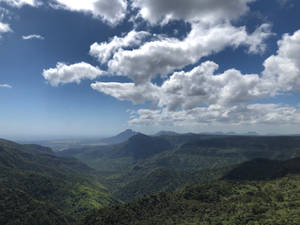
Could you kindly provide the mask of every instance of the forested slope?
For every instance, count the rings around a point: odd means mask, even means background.
[[[99,208],[115,202],[108,191],[97,178],[95,171],[75,159],[58,157],[54,155],[50,149],[39,146],[31,145],[21,145],[1,139],[0,144],[0,209],[0,224],[26,224],[30,225],[35,224],[64,224],[72,222],[84,215],[92,209]]]

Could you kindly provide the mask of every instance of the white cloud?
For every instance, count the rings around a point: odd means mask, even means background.
[[[270,26],[265,23],[252,34],[248,34],[245,27],[235,27],[227,23],[209,27],[198,24],[192,24],[192,30],[184,40],[181,40],[173,38],[164,38],[160,37],[160,40],[151,41],[144,44],[138,49],[128,50],[119,49],[108,63],[109,71],[118,75],[124,75],[128,77],[138,84],[147,82],[158,75],[164,76],[176,70],[191,64],[197,63],[201,58],[223,50],[225,48],[229,46],[236,48],[242,45],[249,46],[249,52],[256,52],[264,49],[264,40],[271,35]]]
[[[220,74],[215,74],[215,72],[218,68],[218,65],[210,61],[208,61],[203,63],[189,72],[185,72],[183,71],[174,73],[169,79],[165,81],[161,87],[161,95],[159,100],[159,104],[161,107],[165,106],[170,110],[176,110],[179,108],[188,109],[192,109],[200,105],[212,105],[216,104],[225,106],[226,105],[234,105],[251,101],[261,97],[262,94],[257,86],[260,81],[259,75],[253,74],[249,74],[243,75],[240,71],[233,69],[228,70]]]
[[[35,34],[30,34],[32,35],[26,35],[22,36],[23,41],[24,40],[37,39],[44,40],[45,38],[43,36]]]
[[[14,7],[18,7],[19,8],[25,5],[29,5],[34,7],[36,6],[40,6],[38,5],[43,4],[39,1],[35,0],[0,0],[0,2],[4,2]]]
[[[125,36],[123,37],[118,37],[116,36],[109,41],[110,42],[95,43],[91,45],[90,50],[90,55],[96,57],[99,61],[99,62],[103,64],[107,63],[110,58],[111,58],[113,54],[121,48],[136,46],[140,45],[145,37],[151,35],[147,32],[143,31],[138,32],[134,30],[130,32]]]
[[[185,126],[189,127],[207,124],[257,124],[300,124],[300,111],[299,107],[295,107],[277,104],[248,104],[255,100],[276,95],[283,92],[296,91],[300,91],[300,58],[298,53],[300,52],[300,30],[291,35],[285,34],[282,39],[278,43],[278,49],[277,54],[270,57],[264,63],[265,69],[261,76],[254,74],[243,74],[239,71],[234,69],[228,70],[220,74],[215,74],[218,65],[210,61],[205,62],[188,72],[183,71],[174,73],[167,79],[163,83],[160,87],[152,84],[151,88],[143,89],[138,89],[132,84],[128,87],[135,96],[142,96],[141,100],[144,102],[148,100],[155,102],[160,109],[154,110],[142,109],[131,115],[130,124],[144,126],[148,125],[155,126]],[[124,94],[119,88],[118,94],[112,96],[124,100],[130,100],[134,102],[131,95]]]
[[[11,29],[9,24],[4,23],[0,22],[0,39],[2,35],[2,34],[10,32],[12,32],[12,29]]]
[[[146,101],[155,101],[159,98],[158,91],[158,87],[150,83],[144,84],[146,85],[136,85],[132,83],[128,83],[108,82],[96,82],[90,85],[93,89],[106,94],[114,97],[120,100],[129,100],[136,104],[140,103],[144,103]]]
[[[109,83],[99,82],[91,86],[96,90],[112,96],[120,100],[126,100],[131,101],[134,103],[141,103],[149,101],[160,107],[167,107],[168,110],[173,111],[180,109],[192,109],[201,105],[216,105],[229,106],[252,101],[261,97],[266,96],[264,92],[260,90],[258,85],[261,81],[258,75],[254,74],[243,74],[239,71],[234,69],[228,70],[220,74],[215,74],[215,72],[218,68],[218,65],[210,61],[208,61],[203,63],[199,66],[188,72],[183,71],[172,74],[169,79],[163,82],[162,86],[158,86],[148,82],[144,84],[136,85],[133,83]]]
[[[275,104],[252,104],[250,105],[241,105],[229,107],[225,107],[216,105],[212,105],[208,107],[199,107],[189,110],[184,110],[172,112],[165,109],[159,110],[142,109],[137,111],[133,118],[128,122],[132,125],[145,126],[149,125],[152,126],[161,126],[159,125],[178,127],[198,127],[206,124],[215,125],[224,125],[228,124],[233,125],[254,124],[270,124],[274,125],[283,124],[300,124],[300,109],[294,107]]]
[[[222,22],[228,20],[236,19],[247,12],[249,9],[247,4],[255,0],[203,0],[162,0],[132,0],[132,6],[139,9],[139,15],[143,18],[148,21],[152,24],[161,23],[167,23],[171,20],[182,20],[190,22],[201,22],[205,23],[214,24]]]
[[[43,71],[43,77],[53,86],[57,86],[60,84],[72,83],[74,82],[78,84],[79,83],[84,79],[88,79],[92,80],[105,73],[97,67],[95,67],[87,63],[83,62],[79,63],[70,65],[67,65],[63,63],[57,63],[56,68],[51,68]]]
[[[294,35],[285,34],[282,39],[283,40],[278,41],[278,46],[279,48],[276,55],[270,56],[264,63],[265,69],[263,72],[263,77],[266,84],[271,88],[272,88],[274,93],[278,91],[290,91],[294,90],[296,91],[300,91],[300,53],[299,55],[300,49],[300,29],[293,34]]]
[[[127,5],[127,1],[125,0],[71,0],[73,1],[67,0],[56,0],[57,4],[53,5],[51,5],[55,8],[62,8],[67,10],[76,11],[80,11],[90,13],[96,18],[100,18],[104,21],[112,25],[115,25],[120,22],[124,19],[126,15]]]
[[[8,84],[0,84],[0,88],[12,88],[12,86]]]
[[[10,11],[7,9],[0,6],[0,21],[3,21],[5,19],[11,19],[11,15],[12,15]],[[0,1],[1,3],[1,0]]]
[[[239,70],[231,69],[215,75],[215,71],[218,69],[218,65],[210,61],[205,62],[189,71],[176,72],[166,79],[161,86],[154,85],[149,81],[132,83],[124,89],[120,88],[118,89],[116,84],[109,88],[98,88],[97,90],[103,92],[121,100],[128,100],[136,103],[136,96],[139,96],[139,102],[143,102],[150,101],[162,108],[166,107],[170,111],[175,111],[179,109],[188,110],[196,108],[201,105],[204,106],[217,105],[225,107],[226,106],[230,107],[234,105],[247,104],[255,100],[263,98],[277,95],[283,92],[296,91],[300,91],[300,58],[298,53],[300,52],[300,30],[291,35],[286,34],[278,43],[279,48],[276,55],[269,57],[264,63],[265,69],[260,77],[258,74],[242,74]],[[136,64],[142,64],[140,72],[145,67],[150,63],[145,60],[143,64],[136,60]],[[170,57],[181,55],[179,54],[169,54]],[[110,84],[101,84],[102,87]],[[154,71],[156,67],[151,67]],[[158,55],[153,59],[157,59]],[[129,90],[131,94],[128,94]]]

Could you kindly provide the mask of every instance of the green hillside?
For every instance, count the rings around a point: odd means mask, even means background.
[[[187,185],[198,184],[205,184],[210,183],[223,177],[230,168],[216,169],[208,169],[197,171],[192,172],[186,171],[181,171],[172,169],[158,168],[143,176],[139,176],[138,174],[130,175],[122,175],[122,180],[123,182],[115,192],[113,192],[113,196],[116,198],[126,202],[131,201],[137,198],[145,195],[149,195],[161,192],[170,192],[175,191]],[[125,178],[131,178],[129,182],[124,181]]]
[[[23,145],[0,139],[0,224],[11,225],[76,225],[148,224],[184,224],[188,225],[199,224],[252,224],[299,224],[300,196],[300,160],[299,155],[300,137],[246,137],[197,135],[149,136],[138,134],[121,144],[108,146],[68,150],[57,155],[47,148],[36,145]],[[78,160],[79,159],[98,169],[92,169]]]
[[[110,195],[106,187],[102,185],[95,171],[75,159],[69,158],[63,158],[55,156],[50,149],[39,146],[31,145],[21,145],[1,139],[0,142],[0,196],[1,202],[0,224],[26,224],[30,225],[37,224],[67,224],[84,215],[92,209],[103,207],[115,202]]]
[[[197,185],[189,186],[180,191],[172,193],[161,193],[154,195],[146,196],[127,204],[101,209],[92,213],[78,222],[78,225],[112,225],[116,224],[120,225],[131,224],[129,225],[158,224],[171,225],[175,224],[190,225],[196,224],[229,225],[234,225],[238,224],[243,225],[267,224],[272,225],[296,225],[300,224],[300,183],[299,166],[300,160],[299,158],[291,162],[288,161],[281,164],[287,169],[287,175],[278,174],[276,179],[270,179],[267,176],[265,180],[256,171],[240,176],[230,180],[226,178],[204,185]],[[235,167],[235,171],[241,168],[242,172],[246,166],[242,164]],[[257,165],[257,161],[255,160],[247,163],[248,167],[250,164]],[[258,180],[254,180],[253,174],[258,174]],[[275,166],[278,165],[278,161],[273,161]],[[246,178],[251,174],[250,181]],[[268,168],[273,162],[269,161]],[[261,171],[265,168],[261,167]]]

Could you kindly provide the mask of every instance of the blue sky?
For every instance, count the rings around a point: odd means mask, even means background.
[[[175,130],[179,132],[235,131],[239,132],[252,131],[263,133],[300,133],[300,94],[300,30],[299,1],[291,0],[264,1],[260,0],[229,0],[225,6],[223,0],[188,0],[182,5],[179,0],[130,0],[118,0],[108,1],[100,0],[72,1],[62,0],[44,1],[22,0],[0,0],[0,136],[14,138],[54,138],[109,135],[130,128],[149,133],[161,130]]]

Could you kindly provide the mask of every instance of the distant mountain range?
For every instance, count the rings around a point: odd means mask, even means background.
[[[86,147],[93,146],[102,146],[107,145],[118,144],[127,141],[131,137],[139,133],[141,133],[130,129],[128,129],[114,136],[105,138],[89,138],[65,139],[57,140],[41,141],[37,141],[33,143],[51,148],[55,151],[61,151],[70,149]],[[224,132],[218,131],[220,132],[209,132],[199,133],[202,135],[208,135],[229,136],[263,136],[256,132],[237,133],[235,132]],[[200,134],[195,133],[183,133],[183,134],[172,131],[166,131],[162,130],[150,136],[169,136],[192,135],[199,135]],[[268,136],[273,136],[271,135],[265,135]],[[296,136],[295,134],[291,136]],[[274,135],[277,136],[279,135]]]

